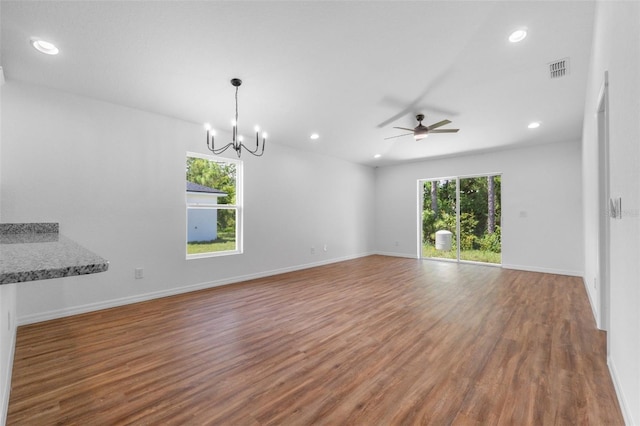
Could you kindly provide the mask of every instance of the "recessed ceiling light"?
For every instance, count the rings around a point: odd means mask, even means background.
[[[520,42],[526,38],[527,34],[527,30],[525,29],[519,29],[512,32],[509,37],[509,41],[513,43],[517,43]]]
[[[319,134],[315,133],[314,133],[310,135],[310,139],[313,140],[317,140],[319,138]]]
[[[541,123],[539,122],[531,122],[528,126],[529,129],[535,129],[539,127],[540,127]]]
[[[52,43],[47,41],[36,38],[31,38],[30,42],[34,48],[42,53],[50,55],[55,55],[59,53],[59,49]]]
[[[381,154],[375,154],[374,157],[376,159],[381,158]]]

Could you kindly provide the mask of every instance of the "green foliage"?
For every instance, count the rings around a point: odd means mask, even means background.
[[[430,209],[425,209],[422,213],[422,221],[423,243],[429,241],[434,241],[434,235],[435,223],[436,215],[434,211]]]
[[[485,251],[489,251],[495,253],[501,253],[501,228],[497,225],[494,233],[490,234],[486,234],[482,236],[479,243],[480,249]]]
[[[462,237],[460,241],[460,246],[461,250],[470,250],[478,248],[477,244],[479,237],[475,234],[478,221],[473,213],[462,213],[460,219],[460,228]]]
[[[433,234],[432,238],[435,242],[435,232],[439,230],[448,230],[454,234],[456,230],[456,220],[455,213],[451,214],[444,212],[442,212],[439,217],[435,220]]]

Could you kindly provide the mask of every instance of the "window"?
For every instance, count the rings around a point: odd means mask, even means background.
[[[241,161],[188,152],[186,159],[186,208],[187,212],[186,253],[187,259],[217,256],[242,253],[241,225],[242,221],[242,165]]]

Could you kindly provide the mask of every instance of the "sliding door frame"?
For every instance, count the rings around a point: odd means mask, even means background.
[[[417,254],[419,259],[475,264],[489,266],[502,267],[502,239],[500,242],[500,255],[501,263],[497,264],[495,263],[481,262],[461,259],[460,236],[461,231],[460,216],[460,179],[479,178],[493,176],[502,176],[501,172],[494,173],[488,173],[464,175],[453,176],[432,178],[425,178],[417,180],[418,192],[418,211]],[[446,180],[452,181],[455,180],[456,184],[456,252],[457,254],[456,259],[452,259],[432,257],[423,257],[422,252],[423,237],[422,214],[424,207],[424,182],[436,182]],[[500,220],[500,225],[502,228],[502,220]],[[502,205],[502,198],[500,202]]]

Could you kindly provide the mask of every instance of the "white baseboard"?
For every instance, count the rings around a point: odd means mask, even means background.
[[[599,319],[598,307],[594,302],[592,298],[592,296],[587,283],[584,277],[583,278],[583,284],[588,297],[588,299],[592,312],[595,322],[598,328],[598,329],[603,330]]]
[[[0,425],[4,426],[6,423],[6,418],[8,413],[8,409],[11,387],[12,370],[15,351],[16,337],[16,327],[13,327],[11,331],[11,335],[9,351],[9,355],[7,361],[7,365],[1,366],[4,370],[2,388],[3,392],[0,410]]]
[[[481,262],[477,262],[478,265],[502,267],[506,269],[510,269],[545,273],[561,275],[581,277],[584,275],[582,271],[576,271],[537,267],[518,265],[504,264],[500,265],[488,264],[484,264]],[[410,255],[405,253],[387,252],[379,251],[375,254],[386,256],[399,257],[415,259],[419,259],[418,255]],[[450,261],[455,262],[455,258],[451,260],[447,259],[430,259],[428,260],[443,261]],[[465,264],[476,263],[476,262],[464,262]]]
[[[506,269],[522,270],[525,271],[546,273],[553,274],[570,276],[583,277],[584,273],[583,271],[576,271],[548,268],[529,266],[505,264],[503,262],[502,267]]]
[[[614,363],[611,357],[607,357],[607,362],[609,369],[610,374],[612,379],[624,420],[626,425],[631,426],[636,426],[637,424],[634,420],[629,409],[629,405],[620,385],[618,377],[619,377]]]
[[[410,255],[405,253],[387,252],[383,252],[379,251],[374,254],[385,256],[396,257],[400,257],[414,259],[419,258],[415,255]]]
[[[163,297],[171,296],[194,291],[242,282],[254,279],[266,277],[330,264],[368,256],[375,253],[364,253],[361,254],[336,258],[305,264],[240,276],[232,277],[220,280],[206,282],[163,290],[99,302],[75,306],[67,308],[53,310],[29,315],[20,316],[17,320],[18,325],[25,325],[80,314],[135,303],[141,302]]]

